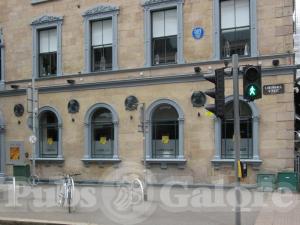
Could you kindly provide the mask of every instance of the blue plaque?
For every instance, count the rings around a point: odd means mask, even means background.
[[[201,39],[204,35],[204,29],[201,27],[195,27],[194,29],[193,27],[192,34],[193,38],[197,40]]]

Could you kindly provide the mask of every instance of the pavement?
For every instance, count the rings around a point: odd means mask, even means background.
[[[72,213],[69,214],[66,207],[61,208],[57,204],[57,196],[59,192],[58,186],[54,185],[38,185],[33,187],[26,185],[17,185],[16,191],[15,200],[11,186],[3,184],[0,188],[0,225],[18,224],[43,225],[53,224],[68,225],[97,225],[132,225],[136,224],[151,225],[190,225],[194,224],[207,225],[231,225],[235,224],[234,202],[234,189],[208,188],[203,187],[193,188],[177,187],[173,186],[153,187],[148,187],[147,193],[148,201],[144,202],[142,190],[137,187],[121,186],[123,187],[103,186],[77,186],[74,198],[74,203],[72,207]],[[241,193],[242,199],[241,211],[242,225],[299,225],[300,217],[300,195],[292,193],[264,192],[260,192],[253,190],[243,189]]]

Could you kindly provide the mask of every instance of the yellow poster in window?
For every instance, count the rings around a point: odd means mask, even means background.
[[[10,147],[10,160],[20,160],[20,151],[19,147]]]
[[[168,144],[169,142],[169,136],[162,136],[162,143],[164,144]]]
[[[47,141],[48,145],[52,145],[54,141],[53,142],[53,138],[48,138]]]
[[[100,144],[105,145],[107,141],[106,142],[106,137],[100,137],[100,141],[99,139]]]

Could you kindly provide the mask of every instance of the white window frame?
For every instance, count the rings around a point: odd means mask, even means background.
[[[42,30],[50,29],[55,28],[57,31],[57,71],[56,76],[61,76],[62,74],[62,29],[63,17],[51,16],[45,15],[36,19],[31,23],[32,29],[33,42],[32,46],[33,52],[32,56],[32,60],[33,76],[36,78],[40,78],[39,71],[39,31]]]
[[[143,3],[144,10],[144,30],[145,42],[144,46],[145,52],[145,67],[151,67],[152,65],[152,12],[155,11],[163,10],[171,8],[176,8],[177,10],[177,60],[176,64],[183,64],[184,62],[183,49],[183,29],[184,31],[183,22],[183,8],[184,0],[148,0]]]
[[[91,50],[91,22],[99,20],[111,19],[112,21],[112,70],[118,70],[118,19],[119,9],[117,6],[109,5],[98,5],[84,12],[83,16],[84,20],[84,60],[85,64],[84,69],[84,73],[91,73],[92,71],[92,66],[91,68],[92,63]]]

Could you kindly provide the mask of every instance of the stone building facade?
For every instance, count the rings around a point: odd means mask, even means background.
[[[240,65],[262,65],[262,85],[284,84],[284,93],[264,96],[254,102],[246,102],[241,94],[242,134],[243,159],[248,165],[248,176],[243,183],[255,183],[257,173],[263,171],[275,172],[293,168],[294,148],[294,119],[293,86],[295,70],[293,47],[293,0],[276,0],[268,1],[246,0],[225,1],[215,0],[26,0],[0,1],[1,57],[0,125],[1,173],[12,176],[14,160],[21,164],[31,164],[32,157],[36,158],[36,174],[45,179],[63,172],[80,171],[82,180],[114,180],[115,176],[106,176],[106,174],[116,174],[129,166],[143,172],[143,153],[145,149],[148,168],[158,184],[168,179],[196,183],[231,183],[234,179],[232,144],[232,80],[229,76],[225,81],[226,109],[227,121],[211,116],[203,107],[194,107],[190,99],[193,93],[206,90],[212,86],[202,75],[214,74],[214,69],[224,67],[224,59],[230,60],[231,53],[239,53]],[[28,126],[27,98],[26,89],[30,84],[33,76],[38,90],[38,116],[36,154],[32,155],[32,146],[27,139],[33,132]],[[127,110],[124,102],[130,96],[129,100],[138,100],[137,109]],[[68,103],[75,99],[79,105],[78,113],[75,103],[75,113],[69,113]],[[19,104],[23,105],[25,112],[15,116],[14,107]],[[145,122],[145,139],[140,131],[141,117]],[[240,81],[240,93],[242,93],[242,75]],[[201,67],[200,72],[195,72],[195,67]],[[140,112],[144,105],[144,117]],[[12,158],[14,151],[18,159]],[[214,101],[207,97],[207,103]]]

